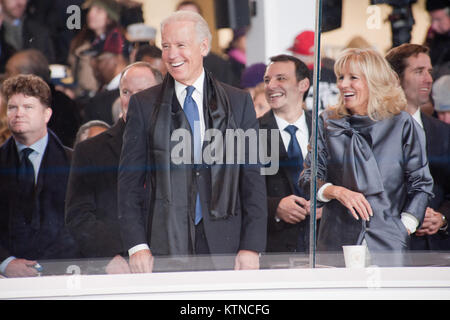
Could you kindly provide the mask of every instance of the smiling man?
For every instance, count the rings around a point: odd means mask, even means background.
[[[307,148],[311,130],[311,111],[306,111],[305,104],[305,99],[310,87],[310,72],[305,63],[295,57],[287,55],[279,55],[271,58],[264,76],[265,90],[266,97],[271,109],[259,119],[261,129],[274,130],[279,130],[280,134],[279,149],[270,151],[279,153],[280,163],[280,169],[276,175],[266,175],[266,181],[268,200],[268,229],[267,252],[307,252],[309,247],[309,195],[303,193],[297,186],[299,175],[303,168],[302,163],[307,154]]]
[[[259,253],[265,250],[267,209],[265,199],[266,194],[264,177],[259,174],[259,166],[231,165],[204,165],[180,166],[171,161],[171,149],[175,144],[170,138],[176,129],[183,129],[190,133],[193,148],[192,159],[198,159],[206,129],[217,129],[223,134],[229,129],[259,129],[250,94],[219,82],[203,67],[203,57],[208,54],[211,44],[211,35],[207,23],[199,14],[188,11],[177,11],[162,21],[161,28],[162,57],[168,72],[162,84],[136,94],[130,99],[119,169],[118,196],[120,226],[123,244],[130,256],[130,267],[132,272],[152,272],[153,256],[205,255],[224,254],[235,255],[234,269],[254,269],[259,267]]]
[[[78,250],[64,223],[64,201],[70,165],[71,149],[64,147],[54,133],[47,129],[47,124],[52,114],[50,88],[41,78],[31,75],[19,75],[5,80],[2,90],[7,102],[7,122],[13,136],[0,147],[0,228],[0,272],[9,277],[38,275],[33,266],[37,260],[51,259],[78,258]]]
[[[390,50],[387,54],[386,58],[398,75],[407,100],[407,110],[424,130],[426,138],[426,147],[429,166],[434,182],[433,192],[435,196],[429,203],[423,223],[411,238],[411,248],[422,250],[450,250],[447,228],[450,215],[450,126],[420,111],[420,107],[429,101],[433,82],[432,73],[432,66],[427,46],[413,44],[404,44]]]

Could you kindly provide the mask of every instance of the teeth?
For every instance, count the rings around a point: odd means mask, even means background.
[[[183,64],[185,63],[183,62],[177,62],[179,63],[174,63],[170,64],[174,67],[177,67],[182,65]]]
[[[270,95],[270,98],[273,98],[282,96],[282,93],[277,93]]]
[[[348,92],[346,93],[344,93],[344,97],[354,96],[354,93]]]

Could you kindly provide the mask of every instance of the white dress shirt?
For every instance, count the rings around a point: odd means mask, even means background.
[[[412,115],[412,116],[417,122],[422,129],[423,127],[423,121],[422,123],[420,108],[418,108],[416,112],[413,114]]]
[[[202,144],[204,140],[205,129],[205,125],[203,109],[203,99],[204,81],[205,75],[204,70],[198,79],[192,85],[195,89],[192,94],[192,97],[196,103],[198,108],[199,114],[200,127],[201,137]],[[187,86],[175,80],[175,92],[178,100],[182,108],[184,108],[184,101],[187,94],[186,90]]]
[[[307,127],[305,114],[303,111],[302,115],[293,123],[290,123],[278,116],[274,114],[280,133],[286,152],[290,142],[291,136],[288,132],[284,130],[287,126],[291,125],[295,125],[298,129],[296,133],[297,140],[301,148],[302,152],[303,160],[307,156],[308,150],[309,136],[308,127]]]
[[[121,75],[120,73],[114,77],[105,87],[106,90],[111,91],[118,89],[120,84]]]

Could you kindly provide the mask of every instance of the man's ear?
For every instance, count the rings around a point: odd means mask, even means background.
[[[51,117],[52,113],[52,108],[50,107],[46,107],[45,110],[44,109],[46,123],[48,123]]]
[[[298,87],[301,92],[305,92],[309,90],[310,84],[310,82],[308,78],[305,78],[301,80],[298,83]]]
[[[207,55],[209,51],[208,39],[206,38],[202,40],[200,44],[200,50],[203,57],[207,56]]]

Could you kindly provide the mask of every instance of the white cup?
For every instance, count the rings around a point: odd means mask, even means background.
[[[345,266],[348,268],[364,268],[366,265],[366,252],[367,248],[366,245],[346,245],[348,246],[343,246],[344,257],[345,261]]]

